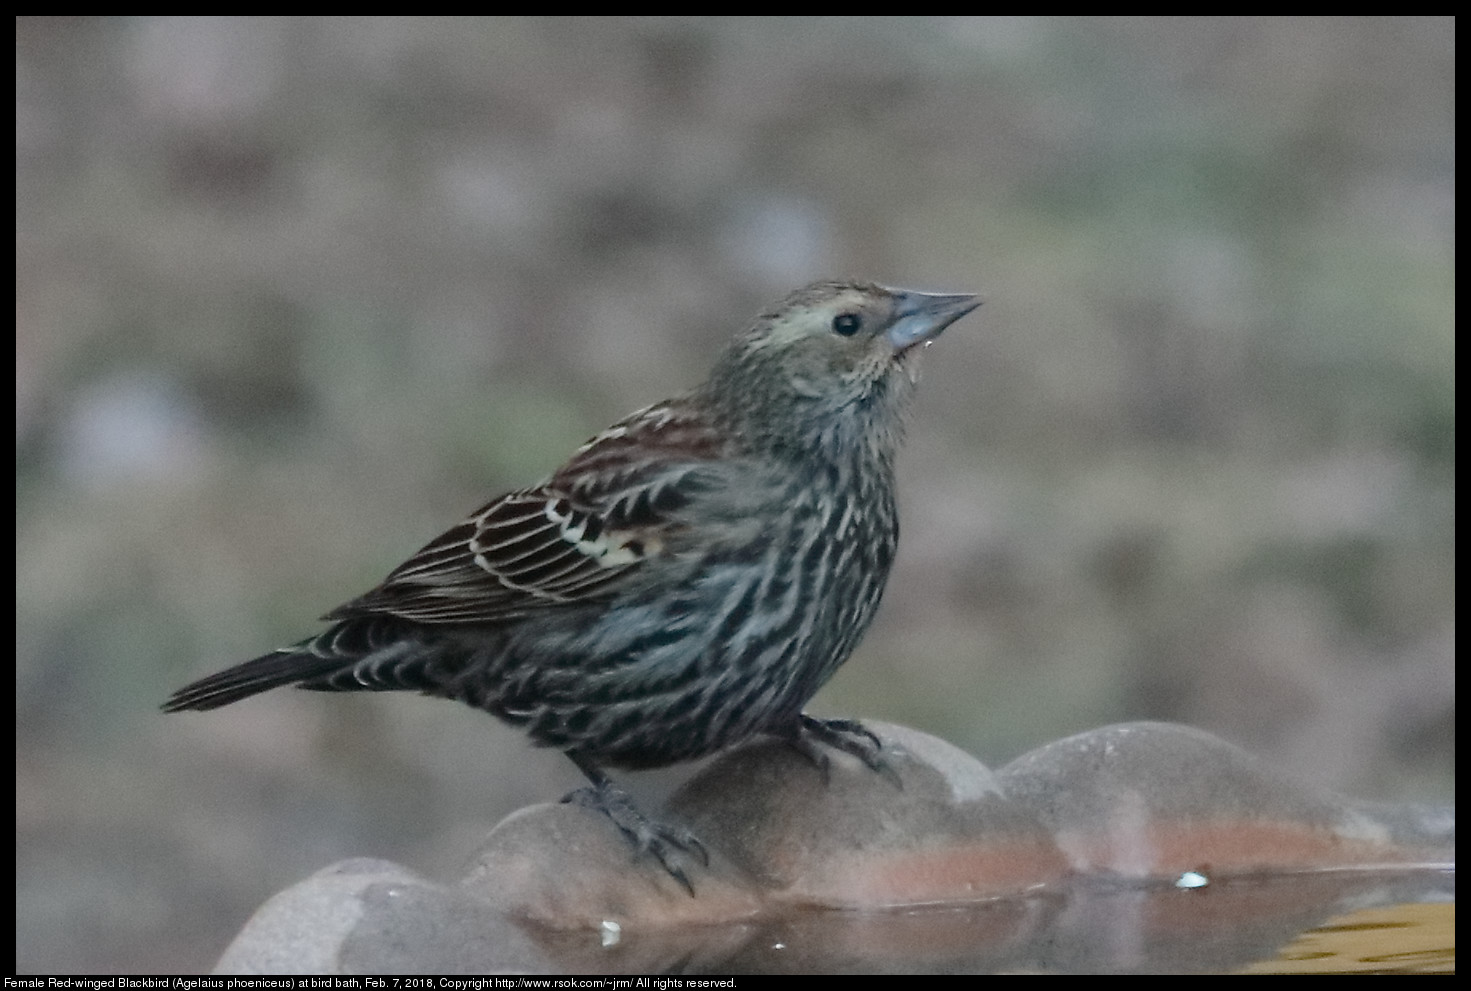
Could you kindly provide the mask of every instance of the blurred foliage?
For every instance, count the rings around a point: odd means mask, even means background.
[[[276,889],[342,856],[383,855],[429,872],[451,869],[500,815],[575,787],[575,769],[479,714],[432,700],[271,695],[212,715],[162,718],[155,708],[173,686],[312,631],[313,617],[370,586],[408,553],[494,493],[535,480],[612,419],[697,381],[720,341],[786,289],[828,274],[987,294],[989,304],[933,347],[901,482],[905,538],[885,609],[859,654],[815,701],[817,710],[909,722],[998,764],[1056,737],[1120,719],[1173,719],[1214,731],[1317,783],[1370,798],[1451,800],[1454,793],[1454,21],[1431,19],[20,19],[17,23],[17,966],[21,972],[204,969],[253,907]]]

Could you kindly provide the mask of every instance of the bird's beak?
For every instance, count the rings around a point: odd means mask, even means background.
[[[968,294],[935,294],[904,290],[891,290],[895,295],[897,317],[887,332],[888,341],[896,352],[902,352],[914,346],[932,340],[951,324],[981,305],[980,297]]]

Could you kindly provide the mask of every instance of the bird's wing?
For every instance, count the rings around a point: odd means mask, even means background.
[[[393,571],[380,586],[323,617],[330,620],[385,614],[424,623],[494,623],[522,617],[552,607],[590,602],[612,594],[647,562],[667,552],[666,539],[689,524],[679,511],[713,483],[708,467],[727,452],[717,433],[696,416],[666,403],[644,410],[592,439],[546,483],[500,497],[434,540]]]

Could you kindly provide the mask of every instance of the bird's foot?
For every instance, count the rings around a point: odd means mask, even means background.
[[[638,854],[651,853],[665,869],[693,897],[696,893],[684,867],[695,856],[705,867],[709,866],[709,854],[702,842],[688,829],[655,821],[641,811],[628,793],[605,778],[601,782],[570,792],[562,801],[598,811],[606,815],[634,845]]]
[[[802,713],[797,735],[790,739],[791,745],[821,771],[826,783],[830,774],[830,759],[821,747],[826,746],[854,756],[872,770],[882,775],[896,787],[902,790],[902,782],[894,768],[884,759],[882,740],[856,720],[838,719],[822,720]]]

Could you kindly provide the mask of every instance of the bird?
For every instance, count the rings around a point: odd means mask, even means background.
[[[709,865],[708,850],[690,830],[649,818],[606,772],[667,766],[704,757],[762,735],[786,741],[827,776],[829,750],[844,752],[891,776],[879,739],[856,720],[813,718],[803,707],[853,652],[876,614],[898,543],[895,460],[918,379],[917,353],[982,302],[976,295],[929,293],[840,279],[807,284],[760,314],[721,350],[703,384],[645,408],[592,437],[546,480],[493,499],[392,570],[380,585],[325,614],[319,634],[188,684],[163,703],[164,711],[211,710],[284,685],[322,692],[409,691],[469,704],[523,730],[535,745],[563,750],[591,784],[563,798],[605,814],[635,847],[635,857],[650,853],[693,897],[693,857]]]

